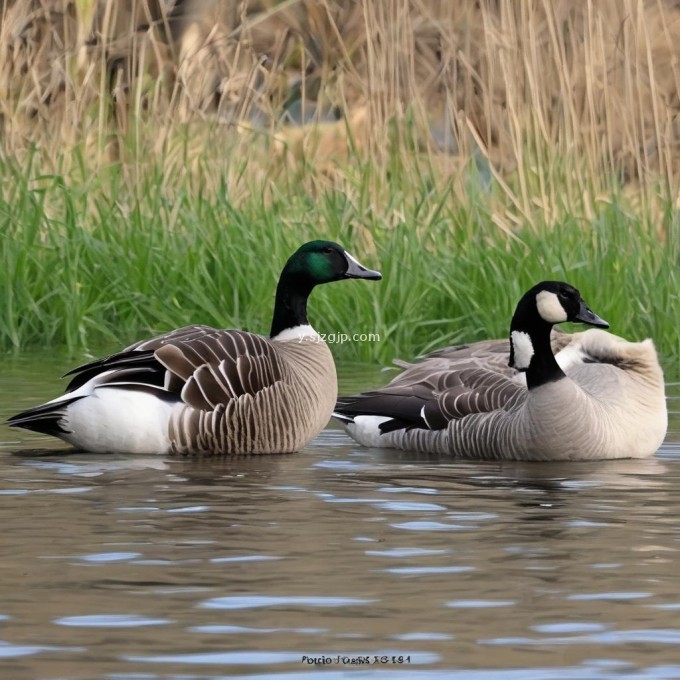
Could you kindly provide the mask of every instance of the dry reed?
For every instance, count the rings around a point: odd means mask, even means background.
[[[637,200],[647,204],[659,194],[676,199],[680,185],[680,75],[680,6],[669,0],[463,0],[454,3],[443,0],[293,0],[226,3],[215,0],[3,0],[0,30],[0,151],[4,157],[25,159],[27,151],[39,149],[40,168],[69,173],[73,163],[69,150],[78,147],[90,171],[120,159],[134,179],[151,162],[163,166],[169,177],[188,173],[201,186],[225,172],[237,197],[241,186],[279,186],[291,174],[315,191],[330,184],[351,190],[356,158],[374,165],[377,198],[385,171],[396,162],[411,175],[427,171],[444,182],[451,179],[463,195],[462,171],[474,164],[501,189],[497,225],[509,232],[517,222],[550,222],[567,211],[588,221],[612,189],[632,185]]]

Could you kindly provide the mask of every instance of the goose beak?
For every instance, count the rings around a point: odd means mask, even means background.
[[[579,312],[577,314],[574,319],[575,321],[602,328],[609,328],[609,324],[604,320],[593,312],[590,309],[583,300],[581,300]]]
[[[362,265],[351,255],[345,251],[344,254],[348,264],[348,268],[344,275],[344,278],[355,279],[360,279],[379,280],[383,277],[380,272],[368,269]]]

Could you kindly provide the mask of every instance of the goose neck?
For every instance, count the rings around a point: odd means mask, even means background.
[[[308,325],[307,312],[307,301],[314,286],[299,276],[287,275],[284,271],[278,284],[276,294],[274,312],[270,334],[270,338],[275,338],[285,331],[296,327]]]
[[[533,318],[528,318],[516,315],[512,322],[510,335],[512,359],[512,363],[518,370],[526,372],[527,387],[533,389],[549,382],[553,382],[566,376],[557,362],[552,351],[550,339],[552,324],[545,321],[537,315]]]

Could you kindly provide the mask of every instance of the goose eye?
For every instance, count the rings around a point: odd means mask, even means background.
[[[565,300],[569,299],[569,295],[564,291],[559,291],[558,296],[560,299]]]
[[[333,252],[333,249],[331,247],[327,247],[323,249],[323,252],[329,254]]]

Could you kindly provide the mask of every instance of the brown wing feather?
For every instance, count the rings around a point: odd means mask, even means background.
[[[416,364],[399,363],[406,369],[383,388],[351,397],[341,397],[336,407],[336,413],[350,417],[361,415],[378,415],[393,418],[395,422],[382,427],[427,427],[434,430],[444,428],[452,420],[476,413],[484,413],[513,406],[526,395],[526,387],[512,379],[518,372],[508,366],[509,340],[493,340],[445,348],[432,353]],[[558,331],[553,339],[565,346],[569,343],[563,341],[564,333]]]
[[[190,378],[196,368],[195,362],[192,362],[182,347],[172,344],[165,344],[157,349],[154,354],[156,359],[174,376],[184,382]]]
[[[215,408],[218,404],[223,402],[225,393],[224,384],[219,381],[214,372],[214,367],[210,364],[205,364],[197,369],[194,374],[187,383],[187,387],[192,383],[196,384],[200,390],[202,398],[201,405],[192,403],[183,393],[184,400],[190,405],[203,410],[210,410]]]
[[[183,383],[180,396],[189,406],[204,411],[212,410],[219,404],[226,404],[245,395],[254,395],[280,381],[284,373],[283,365],[275,347],[263,337],[240,331],[214,331],[210,333],[201,333],[193,338],[167,341],[155,351],[155,357],[172,377],[166,383],[179,379]]]
[[[483,369],[468,369],[455,374],[450,374],[447,378],[455,378],[459,384],[454,385],[435,395],[436,401],[440,411],[447,421],[460,418],[475,413],[482,413],[509,408],[526,394],[526,388],[511,379],[492,371],[487,371]]]
[[[182,401],[193,408],[204,411],[212,410],[213,405],[209,403],[204,394],[198,381],[192,377],[184,385],[181,392]]]

